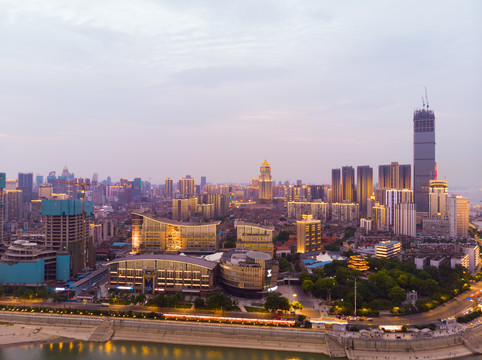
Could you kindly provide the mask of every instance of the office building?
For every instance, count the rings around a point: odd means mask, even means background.
[[[401,252],[401,245],[399,241],[393,241],[386,240],[388,241],[383,241],[375,245],[375,256],[379,258],[392,258],[396,256],[397,254]]]
[[[312,215],[303,215],[302,220],[297,221],[297,252],[302,253],[321,250],[322,249],[321,236],[321,221],[314,219]]]
[[[215,276],[218,263],[190,256],[161,254],[145,254],[116,259],[108,263],[109,269],[109,289],[114,290],[122,289],[130,291],[134,293],[155,294],[166,292],[183,292],[192,293],[209,292],[213,290],[215,283]]]
[[[201,176],[200,183],[200,193],[202,193],[205,185],[206,185],[206,176]]]
[[[429,184],[429,219],[446,219],[447,215],[447,204],[448,188],[446,180],[430,180]]]
[[[42,175],[36,175],[36,179],[35,182],[38,187],[40,185],[43,184],[44,180]]]
[[[278,265],[271,255],[261,252],[248,250],[232,249],[223,254],[220,261],[220,275],[223,286],[231,293],[238,296],[261,297],[262,295],[277,289],[277,282],[279,269]]]
[[[43,199],[41,205],[42,209],[41,211],[45,237],[45,246],[58,251],[69,253],[71,262],[70,267],[73,274],[77,273],[87,268],[95,266],[95,248],[89,235],[89,227],[93,220],[93,203],[87,200],[83,206],[82,200],[63,200]]]
[[[468,237],[469,219],[469,203],[468,199],[463,197],[460,195],[449,195],[447,198],[447,213],[448,219],[450,223],[450,237],[464,238]]]
[[[355,171],[353,167],[351,166],[344,166],[346,167],[342,167],[342,198],[343,202],[350,202],[348,203],[354,202],[355,175]]]
[[[134,178],[133,182],[132,183],[132,189],[133,197],[134,199],[138,199],[141,195],[142,189],[142,179],[140,178]]]
[[[235,225],[237,236],[236,249],[244,249],[268,253],[273,256],[274,252],[273,235],[274,228],[271,227],[248,223],[240,221],[235,221]]]
[[[367,202],[369,198],[373,195],[373,169],[369,166],[357,166],[357,200],[359,204],[359,211],[361,217],[366,217],[367,213]]]
[[[138,213],[132,212],[132,247],[134,252],[191,252],[210,252],[217,251],[218,247],[216,232],[216,228],[219,222],[199,223],[187,223],[179,222],[174,220],[161,218],[149,213]]]
[[[417,206],[417,212],[428,213],[429,209],[429,201],[428,197],[430,181],[435,179],[435,119],[434,112],[427,106],[426,108],[415,110],[413,118],[414,130],[414,160],[413,164],[414,168],[414,200]]]
[[[259,199],[260,203],[267,204],[272,203],[273,197],[272,187],[272,183],[271,168],[268,162],[265,160],[262,164],[260,168],[260,175],[258,179],[259,189]]]
[[[23,194],[23,201],[24,203],[29,202],[34,199],[35,199],[35,195],[33,192],[33,173],[18,173],[18,183],[17,190],[22,190]]]
[[[342,192],[341,177],[341,173],[340,169],[332,169],[332,180],[331,191],[332,189],[331,196],[331,202],[337,203],[342,202]]]

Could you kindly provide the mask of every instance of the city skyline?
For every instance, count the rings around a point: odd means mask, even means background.
[[[330,3],[235,2],[230,4],[130,2],[68,3],[52,0],[40,3],[3,1],[0,12],[3,44],[0,54],[0,72],[4,81],[0,94],[3,110],[0,116],[0,150],[2,154],[2,169],[10,180],[20,172],[47,174],[54,169],[59,174],[65,165],[79,177],[90,177],[97,171],[100,179],[141,178],[161,185],[168,176],[176,180],[190,173],[197,181],[205,175],[210,183],[246,183],[258,175],[260,163],[265,159],[271,164],[273,180],[318,184],[331,182],[331,169],[347,166],[372,166],[376,183],[378,166],[396,162],[413,165],[413,111],[422,107],[422,96],[427,85],[430,106],[436,117],[436,160],[440,179],[446,179],[450,187],[481,187],[482,168],[470,164],[481,155],[477,145],[482,128],[479,118],[482,108],[477,96],[481,93],[480,74],[480,25],[477,18],[482,6],[478,1],[468,1],[455,7],[448,1],[389,3],[368,2]]]

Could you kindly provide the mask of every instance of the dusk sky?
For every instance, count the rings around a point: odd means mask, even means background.
[[[190,173],[196,179],[205,174],[209,182],[248,182],[259,175],[259,167],[266,158],[271,165],[274,181],[302,179],[306,183],[331,183],[331,169],[347,165],[371,165],[376,170],[380,164],[413,162],[413,110],[421,107],[426,85],[430,107],[436,115],[436,156],[439,178],[446,178],[450,187],[482,187],[482,1],[280,1],[258,1],[41,0],[0,0],[0,171],[7,173],[7,179],[16,178],[19,171],[46,174],[54,169],[59,174],[65,165],[78,177],[90,177],[98,171],[100,180],[139,177],[158,185],[167,177],[177,179]]]

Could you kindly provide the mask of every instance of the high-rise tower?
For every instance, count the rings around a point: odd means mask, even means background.
[[[367,214],[367,206],[368,198],[373,195],[373,169],[369,166],[357,166],[357,198],[359,206],[360,217],[365,217]]]
[[[332,201],[333,203],[337,203],[342,201],[342,197],[341,178],[341,173],[340,169],[332,169]]]
[[[414,127],[414,162],[413,167],[414,171],[414,200],[417,206],[417,212],[429,212],[429,192],[430,180],[435,179],[435,119],[434,112],[430,110],[427,102],[427,106],[422,109],[415,110],[413,119]]]
[[[271,168],[268,162],[265,160],[262,164],[260,168],[260,175],[258,180],[259,186],[259,199],[261,203],[271,203],[273,199],[272,187],[272,183]]]
[[[351,166],[344,166],[346,167],[342,167],[342,177],[343,201],[350,202],[350,203],[354,201],[354,194],[355,171],[353,167]]]

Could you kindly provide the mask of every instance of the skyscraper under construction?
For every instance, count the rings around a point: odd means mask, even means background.
[[[413,119],[414,127],[414,161],[413,165],[414,179],[414,198],[417,208],[417,212],[429,212],[429,194],[430,180],[435,179],[435,119],[434,112],[430,110],[427,102],[426,106],[424,105],[422,109],[415,110]]]

